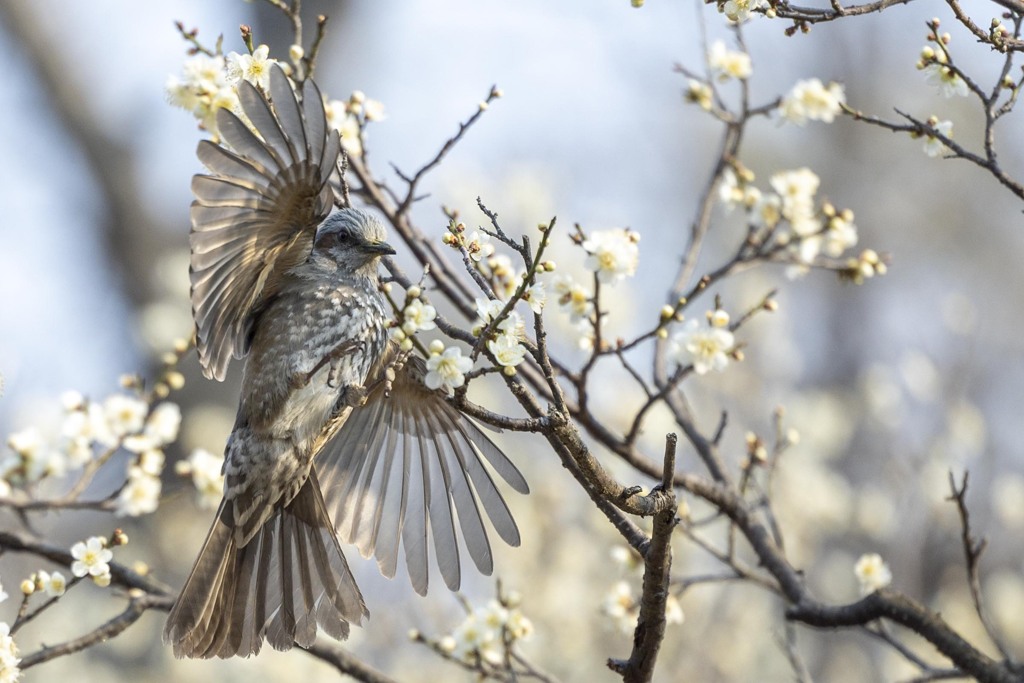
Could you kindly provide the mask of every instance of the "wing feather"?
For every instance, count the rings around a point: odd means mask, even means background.
[[[413,586],[420,594],[427,590],[430,545],[434,546],[435,561],[447,586],[455,590],[461,581],[459,535],[474,565],[485,575],[493,570],[493,554],[483,516],[506,543],[519,545],[520,533],[491,472],[495,473],[515,490],[527,494],[528,484],[510,459],[469,419],[449,404],[441,393],[428,389],[423,382],[425,367],[422,361],[411,357],[395,379],[390,395],[378,388],[369,395],[367,402],[326,431],[314,460],[341,540],[356,544],[364,556],[375,555],[383,575],[393,577],[401,545]],[[391,346],[368,382],[381,373],[397,350]]]
[[[226,109],[217,112],[217,122],[224,144],[201,141],[196,154],[211,173],[194,177],[192,188],[197,200],[192,204],[191,263],[192,305],[197,327],[197,347],[205,376],[223,380],[231,358],[242,358],[248,351],[253,316],[277,293],[283,274],[309,256],[317,227],[331,210],[334,197],[328,181],[336,163],[340,147],[337,130],[328,131],[322,97],[309,80],[303,87],[301,105],[289,80],[276,64],[271,71],[270,97],[244,81],[238,88],[244,119]]]

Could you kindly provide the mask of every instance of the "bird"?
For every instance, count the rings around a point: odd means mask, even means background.
[[[196,348],[204,376],[222,381],[232,359],[245,359],[237,416],[225,448],[223,498],[201,551],[167,619],[163,635],[176,657],[202,658],[256,655],[266,642],[277,651],[313,645],[318,628],[337,640],[347,638],[351,624],[360,625],[370,614],[340,545],[353,543],[364,557],[375,557],[382,574],[392,579],[402,554],[414,590],[427,593],[431,550],[446,586],[457,591],[462,574],[458,535],[478,571],[490,575],[494,561],[485,516],[502,541],[518,547],[522,537],[493,474],[520,494],[530,490],[520,470],[476,423],[448,402],[445,392],[426,387],[424,359],[403,353],[389,335],[389,308],[380,287],[380,258],[394,254],[381,221],[369,211],[337,205],[335,187],[341,150],[338,132],[327,125],[323,96],[311,78],[294,85],[279,65],[273,65],[266,91],[242,80],[238,87],[240,113],[221,108],[215,117],[221,141],[201,140],[196,154],[209,172],[193,176],[190,242],[190,277]]]

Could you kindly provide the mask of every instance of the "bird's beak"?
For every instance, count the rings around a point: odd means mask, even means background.
[[[368,242],[363,245],[363,251],[373,254],[382,255],[393,255],[397,252],[387,242]]]

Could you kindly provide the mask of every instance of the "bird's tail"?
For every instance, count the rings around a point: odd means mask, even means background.
[[[308,480],[290,503],[275,510],[260,530],[243,548],[236,545],[231,501],[223,501],[197,561],[168,618],[164,631],[164,642],[172,644],[175,657],[200,658],[246,656],[258,653],[265,637],[276,650],[288,650],[295,644],[306,648],[313,644],[318,625],[336,640],[348,637],[350,621],[358,624],[368,612],[340,548],[313,469]]]

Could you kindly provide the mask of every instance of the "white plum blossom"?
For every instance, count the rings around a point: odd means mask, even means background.
[[[782,200],[782,215],[792,222],[801,216],[813,212],[814,197],[820,185],[820,178],[812,171],[806,167],[798,169],[780,172],[773,175],[769,181]]]
[[[240,114],[240,108],[236,90],[229,81],[224,57],[198,54],[185,62],[183,69],[183,78],[170,77],[166,85],[168,100],[171,104],[190,111],[203,127],[217,138],[216,111],[221,108],[226,108]]]
[[[704,325],[695,318],[687,321],[682,329],[671,339],[670,352],[679,365],[692,364],[694,370],[699,376],[712,371],[722,371],[727,367],[729,360],[728,353],[735,344],[734,335],[726,329]]]
[[[752,74],[751,58],[746,52],[729,50],[723,41],[714,41],[709,50],[707,56],[708,65],[719,81],[727,81],[733,78],[741,80],[748,78]]]
[[[95,402],[89,402],[67,413],[61,427],[61,435],[64,440],[63,449],[72,465],[80,466],[92,458],[94,443],[107,448],[115,446],[118,442],[118,437],[111,432],[105,411],[101,405]]]
[[[0,683],[13,683],[17,681],[20,675],[20,670],[18,666],[21,660],[18,656],[18,649],[10,633],[10,626],[5,622],[0,622]]]
[[[832,123],[841,110],[841,106],[845,103],[845,93],[842,85],[834,82],[829,83],[827,87],[817,78],[798,81],[788,94],[784,98],[780,106],[781,116],[788,121],[802,126],[809,120],[818,120],[828,123]]]
[[[228,84],[224,56],[211,56],[199,53],[185,61],[183,67],[184,83],[199,91],[213,92]]]
[[[599,281],[605,284],[612,284],[635,274],[638,263],[639,252],[638,248],[639,234],[627,229],[611,229],[592,233],[589,238],[583,241],[582,246],[590,254],[584,263],[585,267],[596,273]]]
[[[855,564],[854,571],[859,582],[862,595],[866,595],[889,585],[892,579],[891,571],[881,556],[875,553],[862,555]]]
[[[938,137],[930,134],[925,136],[925,141],[923,147],[925,153],[932,158],[939,157],[949,152],[949,149],[943,141]],[[930,125],[936,131],[946,138],[951,139],[953,134],[953,123],[949,120],[936,121]]]
[[[512,296],[516,290],[522,276],[517,273],[510,257],[505,254],[496,254],[487,259],[486,265],[490,271],[492,283],[499,298],[506,300]]]
[[[709,84],[705,82],[689,78],[685,95],[686,101],[694,103],[706,111],[710,111],[713,105],[713,92]]]
[[[362,103],[363,114],[367,121],[378,122],[386,118],[384,111],[384,106],[382,102],[371,99],[367,99]]]
[[[46,593],[50,597],[59,597],[65,593],[67,584],[64,576],[59,572],[48,573],[42,570],[36,573],[36,582]]]
[[[462,356],[461,348],[453,346],[446,349],[441,354],[432,354],[426,363],[427,373],[424,379],[425,384],[432,390],[441,388],[448,392],[465,384],[465,374],[471,370],[473,365],[472,359]]]
[[[161,488],[161,480],[156,476],[149,474],[140,467],[129,467],[127,480],[117,499],[115,514],[119,516],[137,516],[154,512],[158,507]]]
[[[733,168],[727,168],[722,172],[721,181],[718,188],[719,200],[726,205],[727,209],[731,209],[742,203],[744,194],[743,189],[739,182],[738,176]]]
[[[736,23],[740,23],[746,21],[754,10],[763,8],[766,4],[766,0],[727,0],[722,7],[723,12],[729,20]]]
[[[506,306],[505,302],[495,299],[479,298],[475,300],[476,308],[479,319],[474,326],[474,330],[479,331],[499,316]],[[519,334],[525,327],[523,319],[516,310],[512,310],[501,320],[496,329],[501,332]]]
[[[266,91],[269,90],[271,66],[277,61],[269,58],[269,46],[260,44],[251,54],[240,54],[236,52],[229,53],[226,61],[227,79],[230,84],[237,85],[243,80]]]
[[[628,582],[624,581],[618,581],[604,598],[601,609],[602,613],[611,618],[619,630],[624,633],[632,632],[638,616],[638,603]]]
[[[762,194],[758,200],[749,208],[748,217],[755,226],[773,228],[777,225],[782,218],[782,200],[780,196],[774,193]]]
[[[490,236],[486,233],[478,231],[473,231],[465,241],[465,247],[471,259],[478,262],[484,259],[488,259],[495,253],[495,249],[494,245],[490,243]]]
[[[487,347],[494,356],[498,365],[505,367],[514,367],[523,362],[526,353],[526,349],[515,334],[505,333],[499,335],[494,339],[487,341]]]
[[[440,644],[443,649],[459,660],[473,662],[477,657],[492,664],[500,664],[504,659],[504,644],[507,640],[511,643],[529,638],[534,630],[531,621],[516,607],[504,605],[494,599],[485,606],[474,609],[450,634],[441,639]]]
[[[103,407],[109,429],[114,436],[119,437],[138,432],[142,429],[149,410],[147,403],[139,398],[122,394],[113,394],[104,401]]]
[[[75,390],[67,390],[60,395],[59,399],[64,410],[68,412],[77,411],[82,409],[86,402],[85,397],[79,392]]]
[[[0,477],[17,485],[34,482],[48,476],[61,476],[66,472],[67,462],[62,453],[53,449],[43,438],[39,431],[32,426],[21,431],[10,434],[6,443],[14,454],[7,455],[0,463]]]
[[[947,98],[951,98],[955,96],[966,96],[970,93],[966,81],[955,71],[947,65],[940,63],[932,63],[925,67],[926,82],[937,87],[942,95]]]
[[[427,331],[435,328],[436,309],[432,306],[417,298],[409,302],[403,311],[403,318],[402,329],[405,334],[410,335],[420,331]]]
[[[542,282],[537,281],[525,289],[522,298],[528,305],[535,315],[540,315],[546,302],[546,292]]]
[[[172,442],[177,438],[181,420],[181,411],[179,406],[172,402],[163,402],[152,411],[147,419],[143,429],[140,433],[126,436],[123,441],[124,448],[132,452],[139,453],[149,450],[156,450]]]
[[[594,309],[591,292],[579,284],[568,274],[559,274],[553,279],[552,283],[559,305],[570,313],[572,322],[576,323],[589,318]]]
[[[362,154],[362,141],[359,121],[353,114],[349,113],[348,103],[338,100],[332,100],[325,103],[325,109],[328,126],[339,131],[340,139],[343,149],[351,156],[359,158]]]
[[[83,577],[87,575],[94,577],[99,577],[110,573],[109,561],[113,558],[112,552],[107,548],[105,540],[101,537],[90,537],[87,541],[75,543],[71,548],[71,554],[74,560],[71,564],[71,570],[75,577]]]
[[[856,245],[858,241],[858,235],[856,226],[853,222],[853,212],[845,211],[830,218],[823,236],[823,242],[822,251],[831,257],[838,257],[846,250]]]
[[[175,465],[175,471],[178,475],[191,477],[193,484],[199,495],[199,506],[204,509],[212,509],[217,507],[223,494],[224,484],[223,466],[224,458],[213,454],[203,448],[196,448],[186,460],[180,461]]]
[[[685,620],[685,616],[678,598],[673,594],[669,594],[666,599],[665,608],[665,619],[667,624],[682,624]]]

